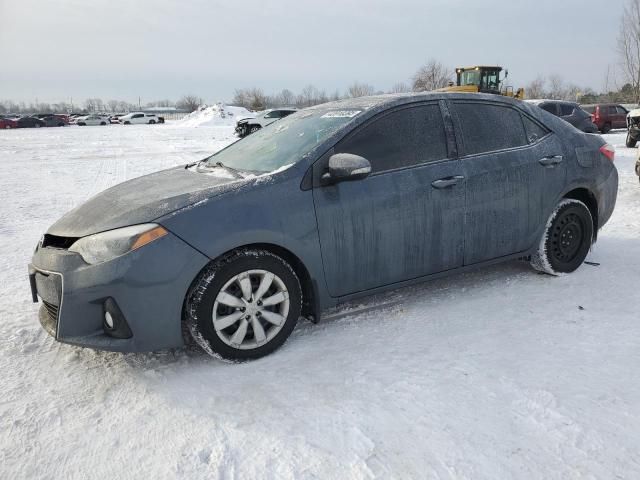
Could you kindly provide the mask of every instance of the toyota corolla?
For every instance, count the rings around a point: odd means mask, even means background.
[[[555,275],[572,272],[582,264],[593,242],[615,207],[618,180],[613,149],[598,136],[586,134],[535,106],[505,97],[477,94],[434,93],[415,95],[390,95],[345,100],[301,110],[200,161],[131,180],[107,190],[66,214],[49,228],[37,246],[29,269],[33,300],[41,300],[40,323],[58,341],[92,348],[126,352],[175,348],[193,340],[210,354],[236,360],[258,358],[281,347],[301,317],[318,320],[326,309],[355,298],[501,261],[524,258],[539,270]]]

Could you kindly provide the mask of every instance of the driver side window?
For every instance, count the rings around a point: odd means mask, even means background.
[[[335,153],[349,153],[364,157],[371,163],[372,173],[380,172],[444,159],[448,157],[445,129],[439,105],[433,104],[400,109],[387,114],[359,128],[335,146]]]

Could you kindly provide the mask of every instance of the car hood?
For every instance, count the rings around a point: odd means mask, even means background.
[[[66,214],[50,227],[47,233],[58,236],[69,237],[81,237],[104,231],[136,224],[146,223],[179,209],[237,188],[246,183],[233,178],[200,174],[182,166],[133,179],[110,188],[95,196]]]
[[[628,117],[634,118],[639,117],[640,117],[640,109],[633,109],[628,113]]]

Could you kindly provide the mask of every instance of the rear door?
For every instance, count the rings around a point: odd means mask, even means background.
[[[337,144],[334,149],[314,165],[314,184],[313,193],[323,261],[328,289],[332,296],[338,297],[462,266],[465,190],[460,164],[456,157],[451,125],[447,135],[439,102],[431,102],[417,105],[405,106],[380,114],[357,128]],[[334,152],[355,154],[367,158],[372,166],[372,174],[365,179],[322,186],[319,179],[326,170],[329,156]]]
[[[512,106],[504,103],[466,100],[453,102],[455,113],[454,117],[460,143],[461,161],[466,182],[466,207],[464,245],[464,264],[469,265],[525,251],[531,247],[539,228],[541,219],[556,200],[565,183],[565,169],[562,146],[550,131]]]

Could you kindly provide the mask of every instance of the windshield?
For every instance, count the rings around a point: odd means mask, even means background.
[[[460,83],[461,86],[470,85],[480,85],[480,70],[467,70],[460,73],[461,78]]]
[[[205,160],[205,167],[215,167],[219,161],[225,166],[241,171],[260,172],[270,172],[298,162],[315,147],[360,113],[361,110],[313,109],[295,113],[256,132],[220,151]]]

